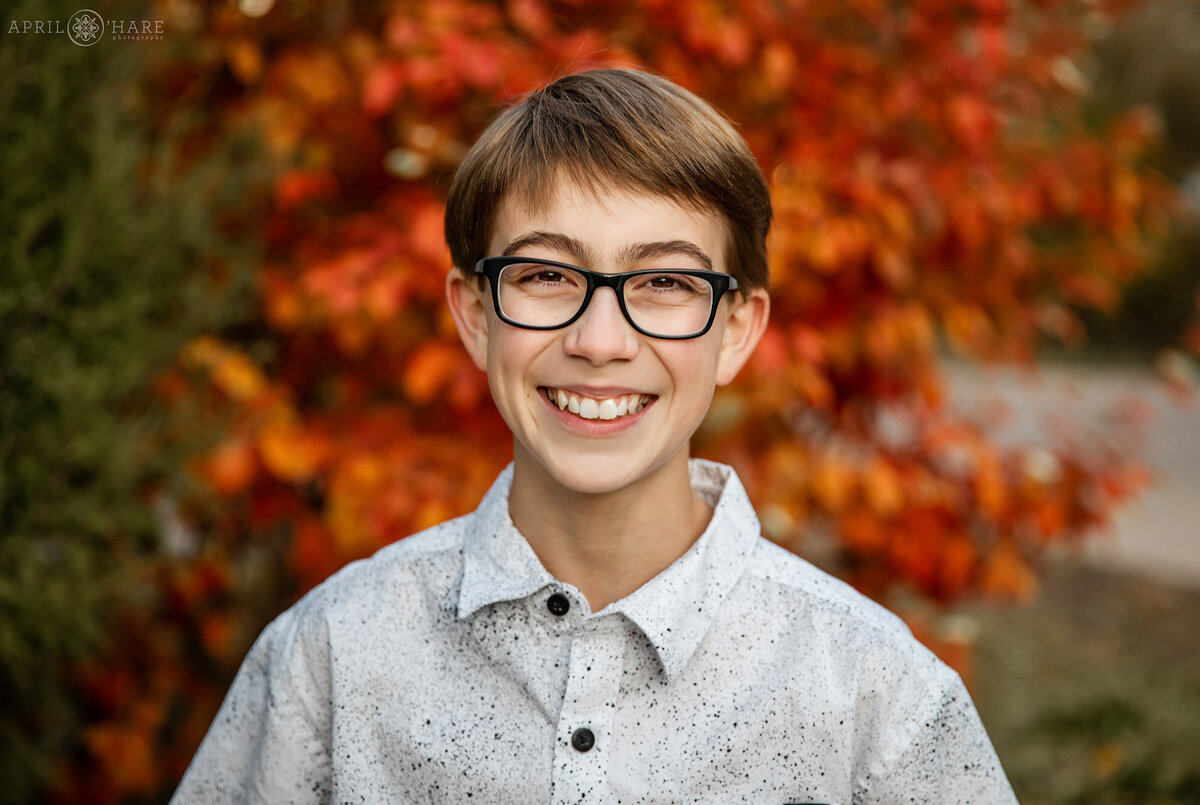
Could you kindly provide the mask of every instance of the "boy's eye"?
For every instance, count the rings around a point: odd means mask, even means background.
[[[674,294],[690,294],[698,291],[697,280],[689,275],[666,273],[645,276],[637,290],[646,291],[666,292]]]
[[[557,284],[563,282],[567,279],[563,272],[548,268],[532,266],[522,269],[514,266],[510,272],[515,282],[519,284],[537,283],[546,284]]]

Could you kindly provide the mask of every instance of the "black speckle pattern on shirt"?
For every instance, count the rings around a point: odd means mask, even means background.
[[[716,507],[707,530],[686,554],[636,592],[592,614],[580,591],[551,577],[507,516],[512,467],[501,474],[476,512],[409,537],[336,574],[273,622],[256,642],[176,794],[174,802],[438,802],[471,799],[487,803],[912,802],[1016,802],[971,702],[957,675],[920,646],[897,618],[843,584],[760,537],[758,521],[735,473],[720,464],[691,461],[692,486]],[[546,603],[555,594],[567,598],[566,611],[556,615]],[[577,747],[583,728],[592,736],[586,752]]]

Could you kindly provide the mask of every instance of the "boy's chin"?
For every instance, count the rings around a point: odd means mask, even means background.
[[[615,459],[605,460],[590,460],[579,462],[564,462],[565,467],[553,462],[544,465],[550,479],[556,484],[566,490],[581,494],[597,495],[614,493],[633,485],[639,480],[639,473],[632,471],[627,462],[620,462]]]
[[[550,484],[578,494],[593,495],[613,494],[638,485],[657,472],[665,462],[647,462],[625,455],[608,456],[565,457],[539,456],[536,462]]]

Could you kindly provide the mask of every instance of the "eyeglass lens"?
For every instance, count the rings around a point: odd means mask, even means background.
[[[625,309],[633,323],[646,332],[667,336],[688,335],[704,329],[713,310],[713,286],[704,278],[668,271],[635,275],[626,280],[623,286]],[[584,275],[566,268],[531,262],[505,266],[500,272],[498,284],[500,308],[506,317],[521,324],[536,327],[552,327],[566,323],[579,312],[587,293],[587,281]]]

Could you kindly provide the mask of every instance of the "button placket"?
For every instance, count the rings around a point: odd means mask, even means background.
[[[586,796],[590,800],[607,791],[608,745],[620,682],[624,650],[624,641],[618,617],[607,616],[600,619],[583,621],[573,637],[570,652],[567,686],[558,724],[553,777],[553,803],[575,803]]]

